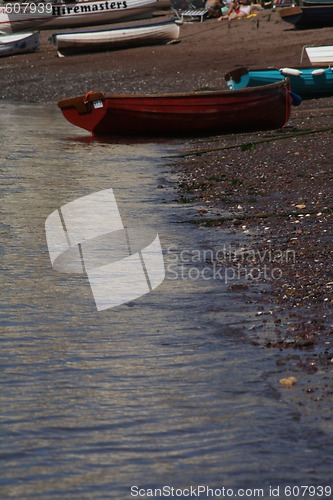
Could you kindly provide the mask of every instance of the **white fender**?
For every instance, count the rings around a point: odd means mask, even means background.
[[[317,76],[325,74],[325,69],[318,69],[313,71],[312,70],[312,75],[315,76]]]
[[[299,69],[287,68],[281,68],[280,71],[283,75],[288,76],[300,76],[302,75],[302,71],[298,70]]]
[[[234,90],[234,83],[232,78],[231,78],[226,82],[229,89],[230,90]]]

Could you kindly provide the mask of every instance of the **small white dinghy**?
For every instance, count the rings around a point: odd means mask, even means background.
[[[121,0],[117,1],[93,0],[57,0],[30,2],[9,2],[8,6],[1,6],[1,0],[0,1],[0,30],[6,33],[27,31],[32,30],[74,28],[74,27],[98,25],[119,22],[125,19],[137,19],[147,15],[151,17],[154,10],[159,8],[159,0]]]
[[[304,47],[305,50],[310,61],[313,66],[324,65],[333,65],[333,45],[329,46],[314,46]]]
[[[0,57],[5,56],[9,56],[17,54],[33,52],[39,48],[40,38],[40,32],[27,32],[29,33],[5,34],[0,34]]]
[[[48,40],[57,47],[59,57],[73,54],[102,51],[150,45],[165,44],[179,38],[179,26],[173,21],[164,21],[151,24],[143,24],[110,29],[105,29],[90,31],[84,31],[62,32],[54,34]]]

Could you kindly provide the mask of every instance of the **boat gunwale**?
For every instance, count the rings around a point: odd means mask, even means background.
[[[289,13],[289,15],[291,15],[296,14],[294,15],[301,14],[305,8],[306,11],[311,10],[318,9],[322,9],[327,10],[329,7],[329,9],[333,9],[333,4],[328,4],[330,5],[321,5],[301,6],[295,6],[285,7],[281,10],[279,12],[280,16],[283,17],[287,17]]]
[[[105,94],[105,98],[125,98],[129,97],[134,98],[140,97],[141,98],[149,98],[180,97],[199,97],[225,95],[229,95],[245,91],[248,93],[254,92],[254,89],[258,90],[269,89],[287,86],[289,78],[285,78],[285,79],[279,82],[275,82],[270,84],[264,85],[249,89],[244,89],[232,90],[228,89],[200,91],[184,92],[171,93],[157,94]]]
[[[302,14],[302,8],[299,6],[296,6],[292,7],[285,7],[281,10],[279,12],[281,18],[290,16],[295,15],[295,16],[298,15]]]
[[[290,69],[314,69],[314,67],[310,65],[303,65],[305,66],[299,65],[293,65],[291,66],[286,66],[282,68],[282,67],[279,68],[275,66],[257,67],[253,67],[249,68],[243,67],[245,68],[249,71],[259,71],[272,70],[276,70],[281,71],[279,70],[287,68]],[[322,65],[318,65],[317,69],[321,68],[326,69],[331,69],[333,72],[333,66],[332,66],[328,64],[324,64]],[[231,72],[226,73],[226,75],[231,74],[235,71],[236,71],[236,69],[234,70],[229,71]]]
[[[64,31],[54,33],[49,37],[56,37],[60,36],[65,35],[65,36],[74,34],[77,35],[93,33],[114,32],[114,31],[127,30],[142,28],[146,28],[155,27],[159,26],[176,24],[174,20],[169,20],[165,21],[160,21],[156,23],[147,24],[133,25],[119,26],[115,28],[108,28],[84,30]]]
[[[291,67],[278,68],[273,66],[269,66],[264,68],[260,67],[253,67],[249,68],[244,66],[245,67],[236,68],[230,71],[224,75],[225,80],[233,77],[233,75],[238,75],[239,72],[242,71],[242,75],[248,74],[251,72],[278,71],[282,76],[284,76],[281,70],[284,69],[309,70],[311,73],[317,69],[322,69],[327,70],[331,70],[333,76],[333,66],[329,64],[316,64],[314,65],[303,66],[294,65]],[[302,75],[288,75],[283,79],[299,76],[304,76]],[[235,80],[236,83],[241,80]],[[234,89],[237,90],[239,89]]]
[[[15,43],[23,41],[29,38],[36,37],[37,39],[40,35],[39,31],[28,31],[30,32],[25,32],[7,33],[9,34],[0,32],[0,45],[6,45],[10,43]],[[4,38],[9,38],[9,40],[4,40],[6,41],[1,40]]]
[[[219,96],[224,97],[233,95],[250,94],[254,94],[262,92],[263,90],[268,91],[276,89],[284,88],[288,90],[290,85],[289,78],[286,78],[280,81],[261,86],[234,90],[227,89],[208,91],[187,92],[156,94],[115,94],[98,92],[94,93],[99,96],[95,100],[119,99],[123,100],[130,99],[128,100],[140,99],[138,100],[147,99],[194,98],[217,97]],[[94,94],[89,94],[89,98],[87,99],[88,94],[83,95],[70,98],[66,98],[58,101],[58,107],[62,109],[74,106],[78,102],[86,99],[87,102],[94,102],[91,98]]]

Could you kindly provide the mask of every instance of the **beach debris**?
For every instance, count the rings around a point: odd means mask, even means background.
[[[306,207],[306,205],[304,204],[297,204],[295,207],[298,209],[305,209]]]
[[[256,144],[253,142],[247,142],[249,143],[245,143],[241,145],[241,151],[251,151],[256,149]]]
[[[297,378],[293,376],[286,378],[284,378],[280,379],[280,385],[286,387],[290,387],[294,385],[297,381]]]

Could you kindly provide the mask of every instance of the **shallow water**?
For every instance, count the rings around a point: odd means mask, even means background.
[[[206,486],[213,488],[248,488],[248,497],[255,497],[254,488],[262,488],[265,494],[256,497],[270,498],[269,487],[280,487],[278,498],[286,498],[285,485],[326,485],[331,477],[331,436],[329,423],[317,418],[315,414],[301,415],[295,402],[285,397],[278,387],[280,373],[275,364],[276,353],[254,347],[243,334],[243,324],[255,321],[255,313],[240,292],[230,300],[225,283],[220,280],[180,279],[167,272],[167,279],[154,291],[129,303],[100,312],[96,310],[87,278],[83,275],[61,274],[52,269],[46,242],[44,224],[49,214],[64,204],[81,197],[104,189],[113,188],[122,218],[127,226],[147,225],[158,231],[167,264],[183,250],[212,248],[221,238],[221,231],[197,228],[181,222],[190,209],[176,204],[167,156],[181,150],[181,142],[117,143],[84,140],[80,131],[65,123],[56,107],[0,104],[2,192],[2,227],[3,287],[0,401],[0,498],[41,499],[135,499],[133,485],[148,488]],[[178,490],[177,498],[198,497],[194,494]],[[199,498],[212,498],[206,491]],[[224,243],[231,236],[223,234]],[[314,498],[306,493],[301,498]]]

